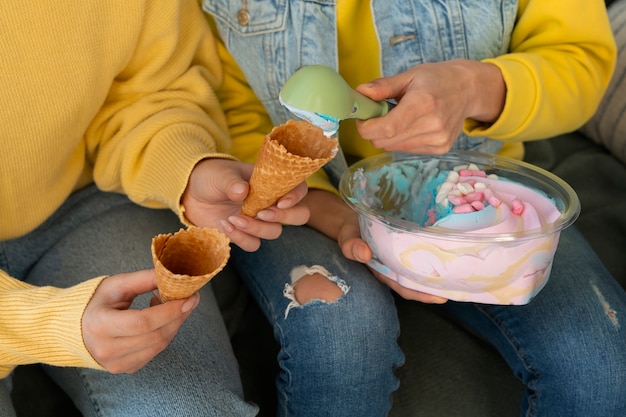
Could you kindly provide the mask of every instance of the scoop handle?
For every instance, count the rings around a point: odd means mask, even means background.
[[[363,120],[383,116],[389,112],[396,105],[386,100],[377,102],[353,90],[354,105],[352,113],[347,117]]]

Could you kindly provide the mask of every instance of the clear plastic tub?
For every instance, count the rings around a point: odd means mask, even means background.
[[[343,199],[358,213],[362,237],[374,251],[370,266],[405,287],[454,300],[493,304],[525,305],[541,290],[548,280],[561,231],[576,220],[580,212],[580,203],[574,190],[563,180],[544,170],[526,163],[508,158],[472,152],[458,151],[439,156],[400,154],[384,154],[365,159],[351,166],[341,179],[340,192]],[[492,205],[485,202],[486,210],[449,216],[442,212],[453,206],[440,201],[439,188],[446,174],[472,163],[489,177],[462,180],[482,188],[485,182],[490,194],[497,195]],[[512,208],[516,203],[523,202],[521,215]],[[433,223],[442,216],[447,219]]]

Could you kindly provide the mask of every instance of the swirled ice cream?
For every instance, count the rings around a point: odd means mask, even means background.
[[[374,256],[370,266],[409,288],[455,300],[495,304],[525,304],[543,288],[549,276],[561,229],[572,222],[563,222],[563,214],[557,206],[554,198],[541,189],[542,183],[538,180],[535,186],[505,178],[506,170],[499,170],[497,175],[472,163],[450,166],[439,159],[410,158],[373,167],[366,165],[352,170],[342,183],[342,195],[350,205],[358,211],[362,236],[372,249]]]

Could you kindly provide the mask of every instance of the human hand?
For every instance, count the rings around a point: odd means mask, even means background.
[[[337,239],[342,252],[346,258],[366,264],[372,257],[372,253],[371,249],[367,243],[361,239],[357,213],[352,211],[352,215],[345,213],[344,220]],[[445,303],[447,299],[419,291],[409,289],[400,285],[395,281],[371,268],[369,268],[372,273],[379,281],[388,286],[402,297],[409,300],[413,300],[425,303],[429,303],[440,304]]]
[[[182,203],[185,208],[185,217],[198,227],[209,226],[222,231],[228,235],[232,242],[247,251],[255,251],[260,245],[260,239],[275,239],[282,233],[282,224],[303,225],[309,218],[309,210],[300,202],[307,193],[307,185],[303,182],[280,199],[271,207],[258,213],[255,219],[241,214],[242,203],[249,191],[249,181],[254,165],[226,159],[205,159],[197,164],[191,174],[187,188],[182,196]]]
[[[499,68],[494,65],[466,59],[458,59],[442,62],[420,64],[405,72],[392,77],[380,78],[369,83],[358,86],[357,91],[377,101],[394,97],[398,103],[386,116],[357,122],[357,128],[362,138],[372,141],[373,146],[387,150],[426,154],[443,154],[450,150],[463,128],[464,121],[469,118],[486,123],[492,123],[497,120],[503,110],[506,94],[506,86]]]
[[[367,264],[372,258],[372,251],[367,243],[361,239],[359,228],[358,219],[355,225],[353,222],[347,223],[341,230],[338,241],[342,252],[347,259]],[[397,282],[373,269],[369,268],[373,275],[381,282],[386,285],[405,299],[419,301],[423,303],[436,304],[442,304],[448,301],[444,298],[423,292],[412,290],[401,285]]]
[[[157,289],[154,270],[146,270],[136,272],[114,275],[103,280],[94,293],[84,312],[82,319],[82,332],[85,345],[95,360],[111,373],[132,373],[140,369],[169,344],[183,323],[199,303],[199,295],[195,294],[188,299],[171,301],[162,305],[155,295],[150,302],[151,306],[142,310],[128,310],[135,296]]]
[[[403,298],[408,300],[412,300],[430,304],[443,304],[447,302],[446,298],[441,297],[423,292],[407,288],[401,285],[396,281],[371,268],[370,269],[373,275],[381,282],[389,287]]]

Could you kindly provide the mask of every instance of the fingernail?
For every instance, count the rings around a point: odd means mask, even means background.
[[[198,297],[197,293],[196,293],[185,301],[181,308],[182,312],[182,313],[186,313],[194,309],[197,305]]]
[[[244,184],[239,182],[237,183],[235,183],[232,187],[232,192],[237,194],[241,194],[244,193],[246,188]]]
[[[270,221],[274,220],[276,216],[275,213],[271,210],[263,210],[259,212],[258,211],[257,216],[258,218],[264,221]]]
[[[353,251],[353,255],[356,261],[363,263],[363,261],[359,254],[359,252],[358,248],[355,247]]]
[[[235,216],[230,216],[228,219],[232,224],[239,228],[243,228],[247,227],[248,223],[248,220],[241,217]]]
[[[220,223],[222,227],[226,233],[232,233],[234,230],[234,228],[232,224],[225,220],[220,220]]]
[[[279,208],[289,208],[293,205],[293,201],[289,198],[285,199],[283,199],[278,201],[277,206]]]

